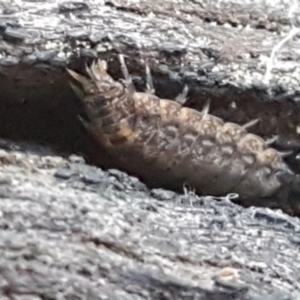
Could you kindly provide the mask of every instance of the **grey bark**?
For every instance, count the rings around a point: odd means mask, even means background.
[[[120,299],[299,299],[298,268],[299,259],[298,246],[299,221],[278,211],[259,208],[242,208],[225,199],[200,198],[190,194],[180,195],[165,190],[150,190],[136,179],[118,171],[107,171],[62,158],[62,152],[82,154],[87,160],[108,169],[105,158],[95,162],[97,149],[78,119],[81,108],[69,85],[65,67],[83,71],[84,65],[97,57],[108,59],[110,73],[117,79],[122,77],[116,53],[123,53],[137,88],[142,91],[145,87],[145,62],[151,69],[157,94],[161,97],[173,99],[181,92],[185,84],[189,86],[188,106],[201,109],[208,98],[211,98],[211,113],[240,124],[256,118],[261,122],[252,131],[266,138],[278,135],[277,147],[295,151],[287,161],[297,173],[300,169],[297,157],[299,149],[298,119],[299,113],[299,73],[297,36],[284,46],[277,59],[270,81],[263,83],[267,59],[273,47],[291,30],[291,22],[297,26],[297,11],[290,17],[288,13],[293,3],[277,1],[267,4],[263,1],[201,1],[139,1],[135,2],[121,1],[70,2],[4,1],[0,2],[0,136],[17,140],[31,140],[39,143],[29,147],[19,143],[9,146],[7,141],[2,141],[1,162],[1,257],[0,262],[1,296],[11,299]],[[236,282],[217,275],[226,266],[240,271],[242,277]],[[41,147],[42,142],[60,150],[59,157]],[[10,148],[20,147],[18,152]]]
[[[23,144],[1,140],[0,158],[1,162],[0,195],[1,199],[0,244],[1,253],[0,264],[0,294],[6,299],[251,299],[299,299],[298,265],[300,261],[298,236],[300,228],[299,219],[289,217],[281,212],[262,208],[244,209],[226,199],[200,198],[190,193],[180,195],[160,189],[150,190],[135,178],[116,170],[105,171],[84,164],[80,157],[72,156],[68,159],[57,156],[50,150],[37,145]]]

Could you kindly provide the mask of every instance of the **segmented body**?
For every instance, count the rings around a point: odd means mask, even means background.
[[[284,187],[285,179],[291,172],[277,151],[269,147],[263,139],[247,131],[246,127],[233,123],[226,123],[219,118],[210,114],[205,110],[201,112],[185,107],[174,101],[160,98],[149,92],[144,93],[136,92],[125,68],[124,74],[127,80],[127,85],[114,80],[107,72],[106,62],[100,60],[87,69],[89,78],[69,70],[73,78],[81,84],[80,94],[90,120],[90,127],[99,143],[114,155],[116,166],[122,169],[163,187],[178,189],[183,189],[183,185],[187,184],[199,194],[221,196],[231,193],[238,193],[241,198],[269,197],[281,191]]]

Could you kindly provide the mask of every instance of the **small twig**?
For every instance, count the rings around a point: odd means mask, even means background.
[[[276,45],[272,50],[272,52],[267,64],[265,75],[263,81],[265,82],[264,83],[268,84],[271,78],[271,72],[274,66],[274,58],[276,54],[283,46],[286,42],[290,40],[299,33],[300,33],[300,28],[298,27],[294,27],[294,25],[292,21],[292,16],[295,12],[298,6],[298,4],[296,0],[294,4],[295,5],[292,5],[288,14],[289,18],[291,19],[292,27],[291,31],[289,32],[287,36]]]
[[[271,71],[273,67],[273,63],[276,52],[282,48],[285,43],[291,39],[300,32],[300,28],[292,28],[292,29],[287,36],[276,45],[273,49],[267,65],[266,71],[264,79],[265,84],[266,83],[268,83],[271,77]]]

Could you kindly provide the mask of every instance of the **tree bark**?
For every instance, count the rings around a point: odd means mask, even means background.
[[[86,65],[96,58],[107,59],[109,72],[116,79],[123,78],[117,54],[123,53],[130,73],[138,90],[145,90],[145,63],[151,68],[156,93],[159,97],[174,99],[187,84],[189,89],[187,106],[201,110],[208,98],[211,103],[210,113],[232,122],[243,124],[258,117],[259,123],[250,130],[264,138],[278,137],[275,146],[279,149],[294,151],[286,161],[297,175],[300,171],[298,156],[300,146],[299,125],[299,60],[297,35],[283,46],[277,55],[269,77],[265,75],[272,49],[290,33],[292,25],[297,26],[297,10],[292,1],[255,2],[229,1],[135,1],[36,2],[27,0],[14,3],[5,0],[0,3],[0,137],[18,141],[17,145],[3,140],[0,151],[2,224],[1,229],[2,258],[0,263],[1,293],[10,299],[65,299],[69,298],[112,299],[276,299],[282,297],[299,298],[297,274],[299,220],[276,211],[260,208],[242,208],[225,199],[217,201],[192,195],[181,195],[159,189],[151,190],[134,178],[115,170],[106,171],[61,157],[73,153],[84,156],[88,163],[95,163],[104,169],[114,167],[104,154],[99,162],[99,149],[84,128],[78,117],[82,111],[81,105],[71,89],[66,67],[83,73]],[[218,274],[225,266],[242,271],[241,279],[234,281]],[[43,143],[60,152],[53,154],[43,148]],[[24,146],[19,140],[34,141],[34,145]]]

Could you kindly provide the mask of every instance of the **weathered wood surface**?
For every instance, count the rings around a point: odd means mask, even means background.
[[[136,180],[118,172],[107,173],[82,164],[72,164],[69,170],[58,171],[58,177],[53,175],[59,167],[71,164],[58,157],[43,157],[43,151],[35,144],[36,158],[26,153],[22,145],[17,161],[5,151],[1,155],[1,197],[2,227],[1,292],[11,299],[61,299],[77,296],[82,299],[156,299],[293,299],[299,299],[298,270],[299,259],[298,248],[299,220],[265,209],[243,209],[231,203],[199,199],[190,195],[184,201],[201,203],[196,209],[178,204],[184,197],[165,191],[150,191]],[[292,3],[288,1],[253,2],[221,1],[215,4],[198,1],[146,1],[91,1],[85,2],[1,1],[0,40],[0,136],[48,143],[67,152],[83,153],[91,162],[95,157],[95,146],[78,119],[81,108],[69,85],[65,66],[82,72],[85,64],[95,57],[107,59],[115,79],[122,77],[116,54],[120,52],[125,54],[128,67],[137,87],[142,90],[145,86],[144,61],[151,67],[157,94],[161,97],[175,98],[186,83],[189,87],[188,106],[202,109],[207,98],[211,98],[212,114],[241,124],[258,117],[259,123],[252,131],[266,138],[279,135],[277,146],[284,149],[293,149],[295,154],[288,159],[292,168],[299,173],[300,167],[297,158],[299,147],[299,87],[298,38],[286,44],[277,57],[276,67],[269,82],[262,84],[266,63],[272,49],[290,31],[290,24],[295,18],[288,15]],[[214,284],[213,276],[226,266],[241,270],[243,284],[233,284],[230,288]],[[98,164],[104,167],[112,166],[105,158]]]
[[[225,300],[234,299],[260,300],[299,299],[299,240],[300,220],[263,208],[243,209],[225,199],[218,201],[208,198],[200,199],[192,194],[180,195],[162,190],[150,190],[136,179],[116,170],[105,171],[83,164],[80,158],[72,157],[65,159],[39,145],[17,144],[0,139],[0,209],[1,213],[0,228],[0,246],[1,250],[0,267],[0,295],[7,299],[205,299]]]

